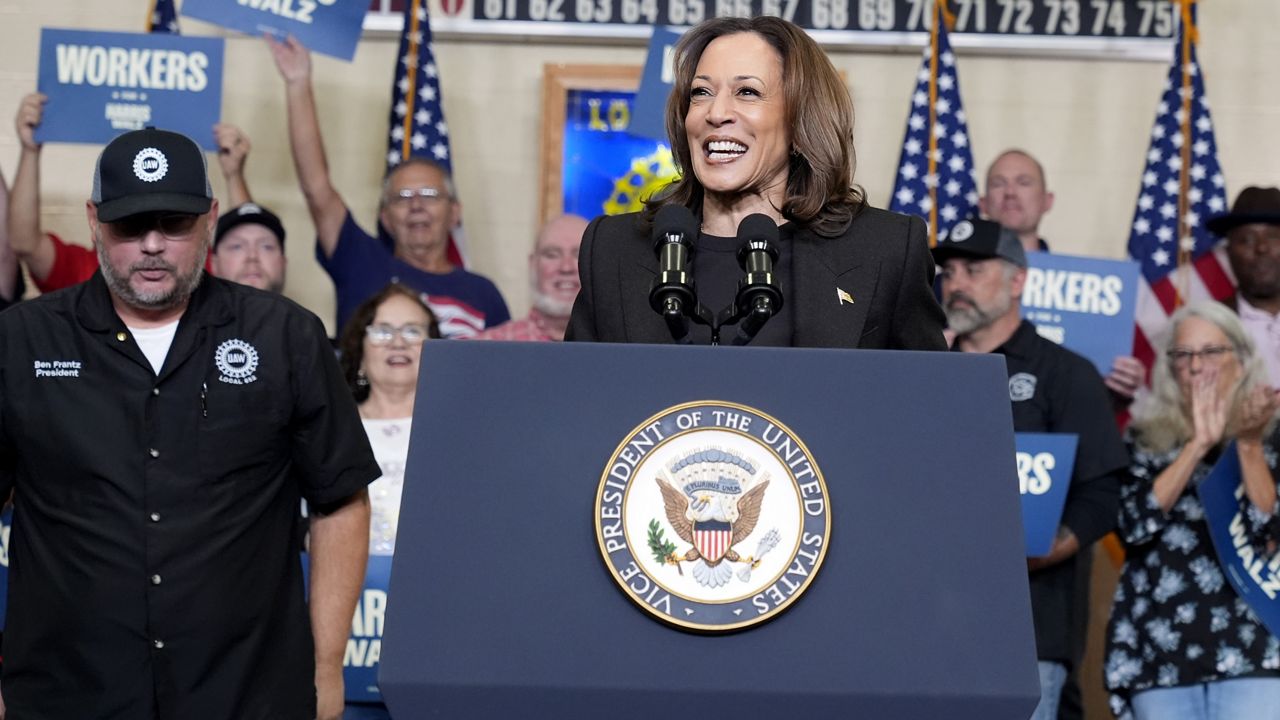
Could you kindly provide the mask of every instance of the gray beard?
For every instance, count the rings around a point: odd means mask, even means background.
[[[161,262],[148,265],[141,263],[134,263],[123,276],[109,263],[101,241],[96,246],[100,269],[107,285],[112,294],[131,307],[141,310],[151,311],[172,309],[185,303],[202,279],[203,264],[198,262],[192,272],[185,275],[178,273],[174,266]],[[167,269],[174,273],[175,280],[174,287],[167,291],[140,293],[130,285],[129,278],[132,272],[149,267]]]
[[[991,306],[985,308],[975,305],[963,307],[954,307],[948,306],[945,310],[949,328],[960,336],[966,335],[989,326],[996,320],[1006,314],[1012,306],[1012,295],[1006,295],[995,300]]]
[[[542,313],[550,317],[557,318],[567,318],[571,316],[573,306],[573,302],[561,301],[539,293],[535,292],[533,299],[533,307]]]

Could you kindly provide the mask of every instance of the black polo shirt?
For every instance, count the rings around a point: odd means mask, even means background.
[[[1077,536],[1082,551],[1063,562],[1031,573],[1030,588],[1039,659],[1075,665],[1083,650],[1087,620],[1087,608],[1076,591],[1087,587],[1089,563],[1081,561],[1081,554],[1088,552],[1091,545],[1113,529],[1118,519],[1119,478],[1128,468],[1128,456],[1116,426],[1105,386],[1092,363],[1075,353],[1039,336],[1032,324],[1024,319],[1010,339],[994,351],[1006,356],[1014,431],[1032,433],[1069,433],[1078,435],[1077,454],[1061,522]]]
[[[285,298],[207,276],[195,290],[158,377],[116,314],[100,272],[83,284],[29,301],[0,314],[0,493],[16,489],[2,691],[11,718],[219,718],[314,718],[314,650],[304,595],[297,534],[299,497],[320,505],[351,497],[380,473],[319,319]]]

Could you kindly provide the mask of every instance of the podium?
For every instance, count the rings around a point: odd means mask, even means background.
[[[586,344],[430,342],[424,347],[378,681],[393,718],[609,717],[621,720],[692,714],[704,718],[1026,719],[1039,697],[1006,372],[1002,356],[950,353]],[[662,623],[627,596],[604,560],[596,529],[596,502],[609,461],[642,422],[670,408],[704,400],[741,404],[777,419],[802,440],[825,479],[830,516],[825,558],[802,597],[764,623],[731,632],[704,634]]]

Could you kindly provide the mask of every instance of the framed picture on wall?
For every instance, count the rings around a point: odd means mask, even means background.
[[[590,219],[602,214],[617,214],[641,209],[643,201],[670,182],[676,174],[670,150],[665,143],[631,135],[626,131],[634,114],[634,101],[641,74],[640,66],[546,64],[544,72],[539,223],[564,213],[577,214]]]

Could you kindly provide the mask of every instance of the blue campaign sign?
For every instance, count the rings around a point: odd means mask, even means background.
[[[369,7],[369,0],[184,0],[181,15],[198,19],[255,36],[270,34],[282,38],[290,34],[312,51],[350,61],[354,58],[357,43],[362,32],[364,16]]]
[[[1234,589],[1273,635],[1280,635],[1280,552],[1266,557],[1251,541],[1244,512],[1245,504],[1241,468],[1235,443],[1231,442],[1211,472],[1199,485],[1197,489],[1219,562]]]
[[[675,45],[681,34],[667,28],[654,26],[639,88],[635,96],[633,114],[628,133],[662,142],[668,141],[665,123],[665,108],[674,80],[673,59]]]
[[[1125,260],[1120,261],[1038,252],[1027,253],[1029,267],[1022,297],[1023,316],[1035,325],[1040,335],[1068,348],[1093,362],[1103,377],[1109,372],[1116,356],[1132,355],[1137,287],[1139,267],[1136,262]]]
[[[1060,522],[1074,466],[1078,438],[1076,434],[1015,433],[1015,441],[1026,551],[1027,557],[1040,557],[1049,553]]]
[[[37,90],[48,96],[41,125],[36,128],[36,141],[104,144],[124,132],[150,126],[184,133],[209,150],[216,150],[212,127],[220,120],[224,42],[221,38],[201,38],[168,34],[136,34],[44,28],[42,32]]]

